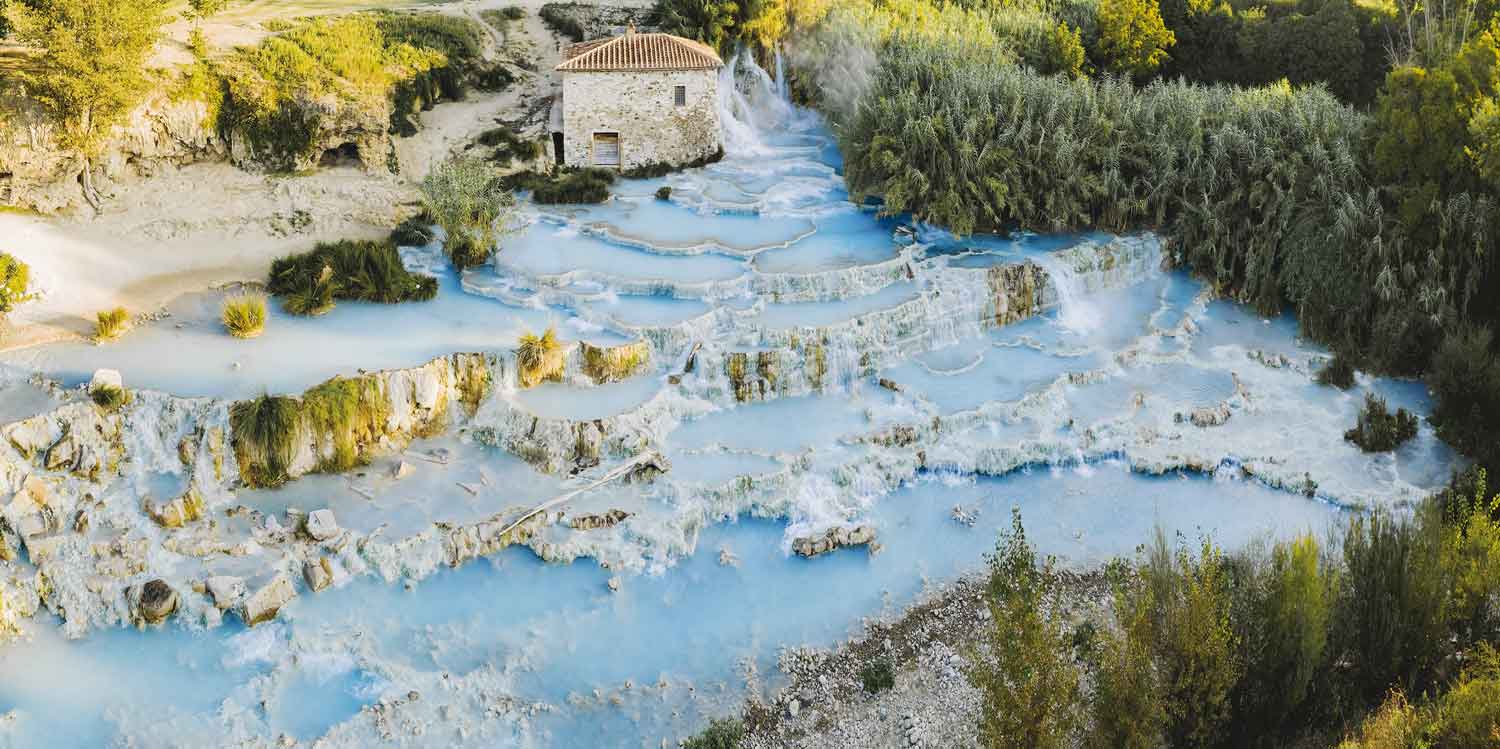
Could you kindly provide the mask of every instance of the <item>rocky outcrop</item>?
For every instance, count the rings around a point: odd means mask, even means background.
[[[586,342],[581,343],[578,348],[583,373],[596,384],[601,384],[623,380],[639,373],[646,368],[650,360],[650,346],[644,341],[636,341],[631,343],[607,347],[595,346]]]
[[[1042,291],[1046,285],[1046,272],[1033,262],[1025,262],[994,266],[988,270],[986,277],[990,292],[992,312],[989,316],[995,326],[1009,325],[1037,314],[1042,308]]]
[[[613,527],[624,520],[630,517],[632,513],[617,509],[613,509],[601,514],[582,514],[571,516],[569,520],[569,526],[576,530],[593,530]]]
[[[281,608],[293,600],[297,594],[292,582],[286,575],[281,574],[249,596],[243,603],[241,614],[246,625],[252,627],[275,618]]]
[[[153,626],[161,623],[179,609],[179,599],[175,590],[165,581],[159,578],[148,581],[138,588],[132,588],[126,595],[132,602],[133,620],[138,626]]]
[[[840,548],[855,546],[872,546],[876,538],[876,529],[869,525],[859,525],[851,528],[845,527],[831,528],[821,535],[795,538],[792,542],[792,551],[800,556],[810,558],[831,552]]]

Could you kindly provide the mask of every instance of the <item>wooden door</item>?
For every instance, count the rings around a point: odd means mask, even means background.
[[[596,133],[593,137],[593,164],[602,167],[619,167],[621,163],[619,137],[618,133]]]

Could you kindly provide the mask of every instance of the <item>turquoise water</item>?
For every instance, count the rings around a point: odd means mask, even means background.
[[[25,622],[31,640],[0,646],[0,746],[204,746],[287,739],[309,746],[661,747],[782,683],[775,664],[784,647],[830,647],[960,575],[978,570],[1017,506],[1037,549],[1078,567],[1129,554],[1159,526],[1190,541],[1207,534],[1226,548],[1302,532],[1326,533],[1359,504],[1400,504],[1441,483],[1457,461],[1424,425],[1419,437],[1392,455],[1366,456],[1340,439],[1369,389],[1422,413],[1431,407],[1419,385],[1363,377],[1349,394],[1317,386],[1311,376],[1328,352],[1298,339],[1295,323],[1208,299],[1191,277],[1150,268],[1099,289],[1066,277],[1049,314],[1001,328],[923,326],[959,308],[951,274],[1027,259],[1050,265],[1057,251],[1110,236],[951,237],[850,205],[827,128],[759,88],[740,92],[762,126],[736,129],[725,162],[658,180],[625,181],[608,205],[542,214],[503,246],[494,266],[454,274],[431,248],[403,248],[408,263],[440,277],[437,301],[395,306],[343,304],[323,318],[295,319],[275,311],[262,339],[234,342],[217,329],[218,294],[181,299],[168,318],[108,346],[60,345],[7,354],[3,414],[15,418],[43,411],[56,397],[21,382],[34,370],[76,386],[98,367],[120,368],[129,386],[220,398],[299,390],[337,373],[414,365],[453,351],[509,352],[520,333],[555,325],[566,341],[690,341],[726,351],[764,351],[789,329],[827,337],[831,365],[842,368],[825,389],[736,404],[713,371],[674,384],[686,344],[662,344],[645,372],[606,386],[572,380],[494,396],[537,418],[616,419],[664,453],[673,467],[653,484],[609,483],[581,492],[569,511],[634,513],[616,528],[575,534],[555,526],[544,533],[573,563],[546,563],[517,546],[461,566],[390,579],[359,571],[324,593],[302,592],[274,622],[246,630],[233,614],[213,630],[177,619],[160,630],[95,629],[78,641],[64,640],[51,613]],[[233,501],[271,516],[330,507],[347,530],[391,542],[546,501],[593,478],[546,474],[465,432],[434,436],[346,475],[306,477],[276,491],[237,491]],[[849,549],[808,561],[788,553],[793,537],[853,523],[875,526],[881,550]],[[124,502],[182,491],[177,475],[133,475]],[[928,430],[921,448],[872,445],[868,437],[897,426]],[[1182,426],[1191,410],[1225,405],[1233,415],[1216,428]],[[198,580],[199,560],[157,548],[159,567]],[[1315,499],[1282,485],[1307,473],[1319,477]],[[911,272],[856,275],[908,254]],[[870,332],[890,323],[914,331],[892,344]],[[979,518],[972,527],[953,521],[954,507]],[[799,296],[794,302],[754,290],[775,287]],[[220,563],[256,569],[253,554]],[[651,197],[663,183],[674,187],[671,202]],[[249,522],[215,515],[227,529]]]

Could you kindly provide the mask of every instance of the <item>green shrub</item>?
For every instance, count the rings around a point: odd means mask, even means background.
[[[292,397],[262,395],[254,400],[235,402],[230,409],[231,442],[239,467],[239,473],[246,486],[253,488],[273,488],[286,482],[289,478],[287,471],[293,461],[300,424],[298,402]]]
[[[578,20],[572,15],[577,6],[577,3],[546,3],[540,9],[538,14],[546,26],[555,33],[574,42],[583,41],[585,34],[584,28]]]
[[[415,247],[425,246],[433,240],[435,235],[431,229],[432,220],[424,214],[420,214],[405,220],[394,229],[389,237],[389,241],[396,246]]]
[[[662,162],[652,162],[628,169],[620,172],[620,176],[631,179],[641,179],[658,178],[676,172],[691,168],[698,168],[722,161],[725,154],[721,145],[715,152],[679,165],[675,165]]]
[[[110,310],[97,313],[96,318],[94,338],[99,342],[106,342],[115,340],[125,332],[129,324],[129,314],[122,306]]]
[[[1316,375],[1316,381],[1320,384],[1335,387],[1342,390],[1349,390],[1355,384],[1355,370],[1346,356],[1336,354]]]
[[[0,315],[7,314],[14,310],[15,306],[31,299],[32,295],[28,294],[29,282],[29,266],[8,253],[0,252]]]
[[[713,719],[707,728],[702,732],[683,741],[681,745],[682,749],[737,749],[744,734],[744,726],[740,720],[733,718]]]
[[[596,168],[574,168],[560,170],[550,176],[534,172],[524,172],[506,176],[506,182],[514,189],[530,191],[532,202],[540,204],[585,204],[602,203],[609,198],[610,190],[617,173],[611,170]]]
[[[1394,415],[1389,412],[1385,400],[1367,392],[1364,406],[1358,418],[1356,426],[1345,433],[1345,439],[1357,445],[1365,452],[1389,452],[1415,436],[1418,429],[1417,417],[1403,408],[1398,408]]]
[[[657,189],[655,193],[655,199],[662,201],[669,201],[671,196],[672,188],[669,186],[662,186]]]
[[[257,337],[263,332],[267,316],[266,298],[259,295],[242,295],[226,299],[221,312],[221,321],[231,336],[244,339]]]
[[[108,384],[101,384],[92,388],[89,392],[91,400],[104,411],[112,413],[130,402],[131,398],[129,393],[124,388]]]
[[[874,694],[891,689],[895,684],[895,669],[890,659],[880,658],[865,664],[860,671],[860,678],[863,689],[868,693]]]
[[[1493,336],[1488,328],[1467,325],[1446,337],[1433,359],[1429,382],[1435,401],[1430,419],[1443,439],[1464,454],[1472,456],[1491,467],[1500,466],[1500,441],[1494,437],[1500,430],[1500,357],[1495,356]]]
[[[389,241],[342,241],[318,244],[311,252],[279,258],[272,263],[267,289],[272,294],[283,297],[283,304],[287,311],[299,315],[321,314],[331,309],[336,300],[363,301],[390,304],[412,301],[429,301],[437,295],[437,282],[435,278],[406,271],[394,244]]]
[[[525,10],[519,6],[505,6],[500,11],[504,18],[514,21],[519,20],[525,17]]]
[[[499,237],[517,229],[518,216],[513,196],[494,167],[482,160],[471,157],[459,157],[444,162],[431,171],[421,185],[426,211],[446,232],[445,248],[454,265],[460,269],[485,262],[493,251]]]
[[[523,139],[507,127],[498,127],[484,132],[476,139],[479,144],[493,149],[488,159],[501,166],[509,166],[515,159],[525,162],[534,161],[542,154],[543,148],[539,141]]]
[[[525,10],[518,6],[509,6],[499,9],[487,9],[480,11],[480,17],[489,25],[498,31],[508,33],[510,22],[519,21],[525,17]]]

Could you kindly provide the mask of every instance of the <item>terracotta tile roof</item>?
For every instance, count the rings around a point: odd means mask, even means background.
[[[560,71],[683,70],[718,68],[724,63],[713,49],[699,42],[664,33],[642,33],[628,32],[614,38],[589,41],[570,45],[563,52],[564,62],[555,68]]]

